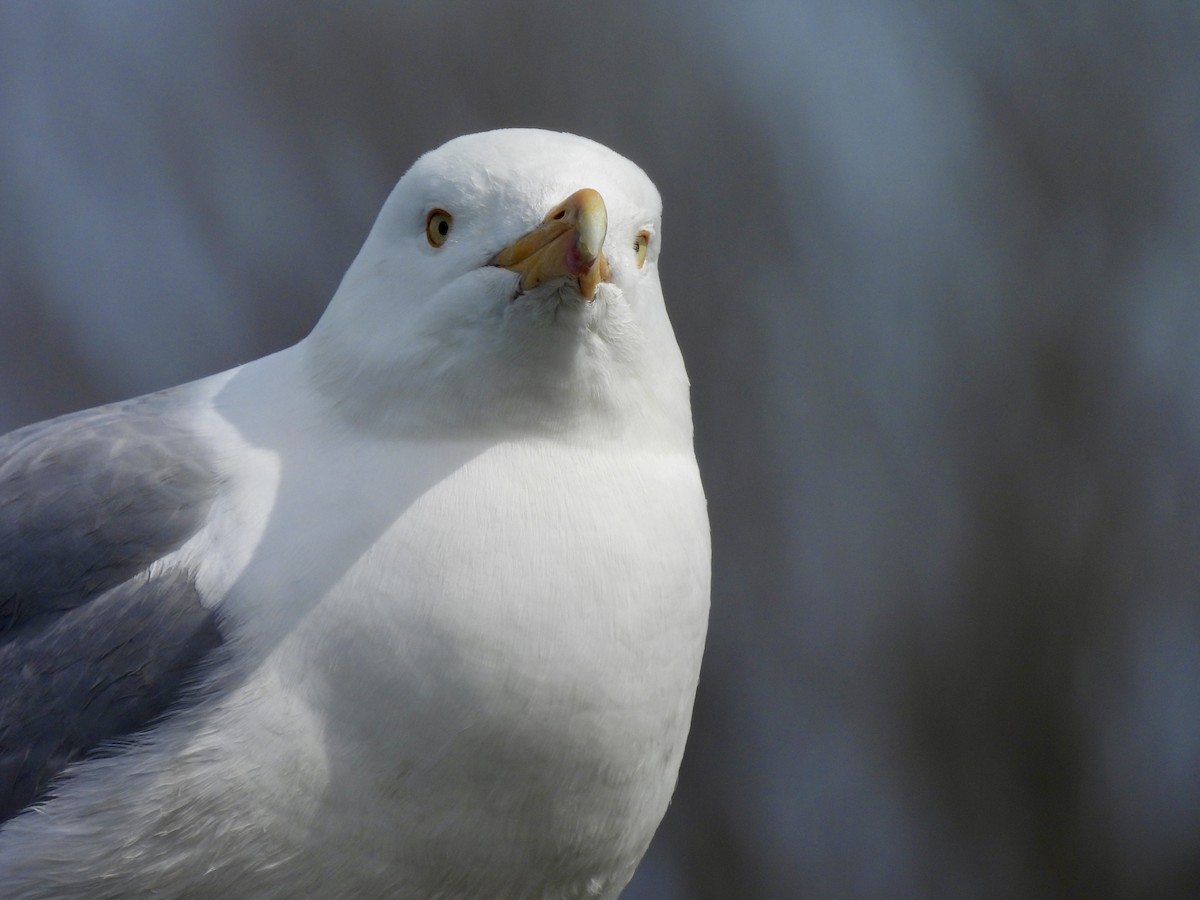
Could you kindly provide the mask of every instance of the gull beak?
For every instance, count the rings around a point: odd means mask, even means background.
[[[506,268],[521,275],[520,290],[526,292],[541,284],[566,276],[576,278],[581,296],[592,302],[598,283],[611,279],[611,270],[601,250],[607,230],[607,212],[602,196],[594,189],[584,188],[576,192],[549,211],[541,224],[498,253],[491,261],[491,265]]]

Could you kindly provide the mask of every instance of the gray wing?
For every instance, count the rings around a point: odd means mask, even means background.
[[[214,614],[202,606],[192,573],[181,567],[149,567],[183,543],[203,524],[219,482],[200,441],[171,416],[179,395],[175,389],[33,425],[0,438],[0,823],[40,797],[55,774],[107,741],[141,731],[175,701],[201,661],[221,640]]]

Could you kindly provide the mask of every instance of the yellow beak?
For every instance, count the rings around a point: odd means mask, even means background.
[[[602,248],[607,229],[607,212],[602,196],[593,189],[584,187],[550,210],[541,224],[498,253],[490,263],[521,274],[520,288],[523,293],[541,284],[566,276],[576,278],[580,294],[590,302],[594,297],[596,286],[611,277],[611,270],[602,252]]]

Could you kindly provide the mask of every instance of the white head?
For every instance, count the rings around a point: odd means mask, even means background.
[[[320,323],[304,344],[314,380],[358,426],[475,436],[535,432],[622,437],[632,431],[691,442],[691,424],[686,373],[666,314],[657,269],[661,238],[661,199],[653,184],[636,165],[593,141],[562,133],[513,129],[460,137],[420,158],[396,186]]]

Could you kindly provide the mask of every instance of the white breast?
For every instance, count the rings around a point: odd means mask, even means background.
[[[228,601],[231,613],[263,596],[291,596],[289,608],[270,618],[255,614],[250,639],[262,646],[263,665],[247,682],[233,708],[266,749],[281,731],[294,759],[280,770],[304,773],[305,784],[259,785],[292,824],[316,868],[355,860],[358,871],[402,872],[413,897],[449,890],[490,895],[509,879],[522,897],[583,885],[614,892],[627,880],[667,806],[686,738],[706,624],[709,574],[707,523],[695,462],[687,455],[642,453],[528,441],[517,444],[380,446],[339,461],[332,445],[315,458],[293,461],[294,477],[313,478],[316,466],[352,464],[365,476],[333,496],[304,490],[305,509],[292,509],[285,464],[261,559],[291,559],[290,567],[250,563]],[[301,514],[330,523],[318,546],[298,546],[281,555],[268,542],[283,539],[289,517]],[[532,873],[542,880],[535,889],[521,880]]]

